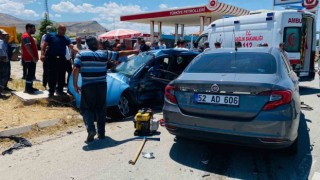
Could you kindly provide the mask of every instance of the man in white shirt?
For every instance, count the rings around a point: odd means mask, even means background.
[[[138,36],[137,41],[134,45],[133,50],[140,50],[141,44],[141,40],[143,39],[139,37]]]

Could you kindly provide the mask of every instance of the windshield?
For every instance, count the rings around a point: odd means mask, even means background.
[[[271,74],[276,73],[277,70],[275,58],[271,55],[266,53],[242,52],[237,53],[223,53],[207,54],[200,56],[196,57],[192,63],[188,66],[185,72],[190,73],[231,73],[254,74]]]
[[[123,62],[116,67],[115,72],[124,74],[128,76],[132,76],[139,68],[145,64],[154,57],[154,55],[150,53],[140,53],[139,55],[135,55],[130,57],[129,58],[126,62]]]

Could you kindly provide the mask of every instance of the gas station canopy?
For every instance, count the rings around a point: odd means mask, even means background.
[[[150,24],[150,21],[158,22],[162,22],[162,24],[168,26],[172,26],[176,24],[183,24],[186,26],[200,26],[200,17],[205,17],[208,22],[206,23],[208,24],[212,21],[219,19],[226,15],[235,16],[247,15],[250,11],[230,5],[222,3],[219,3],[215,9],[209,9],[207,5],[200,6],[175,9],[170,10],[153,12],[138,14],[122,16],[120,18],[121,21],[139,23]]]
[[[181,8],[162,11],[150,12],[146,13],[129,15],[121,16],[120,19],[122,21],[136,23],[150,24],[150,32],[152,42],[155,34],[154,27],[155,23],[159,24],[158,25],[158,34],[160,38],[162,34],[162,26],[175,26],[175,41],[179,40],[178,39],[178,30],[180,25],[181,29],[182,40],[184,37],[184,26],[200,26],[200,32],[204,32],[204,26],[209,25],[213,21],[221,18],[225,16],[239,16],[246,15],[250,13],[250,11],[230,5],[223,3],[217,1],[219,0],[210,0],[208,5]]]

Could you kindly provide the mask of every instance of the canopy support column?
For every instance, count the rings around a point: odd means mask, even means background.
[[[158,22],[158,39],[161,39],[162,33],[162,22]]]
[[[152,44],[154,41],[154,21],[150,21],[150,40]]]
[[[204,20],[205,22],[205,17],[204,16],[200,16],[200,32],[201,34],[204,30],[204,22],[205,24]]]
[[[175,24],[175,43],[177,43],[178,39],[178,32],[179,24]]]
[[[183,24],[181,24],[181,38],[183,41],[184,37],[184,29],[185,25]]]

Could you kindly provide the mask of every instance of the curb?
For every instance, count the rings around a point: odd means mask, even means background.
[[[32,130],[33,126],[34,127],[44,128],[56,125],[60,123],[62,121],[59,119],[52,119],[54,120],[49,120],[41,122],[36,123],[31,125],[28,125],[20,127],[10,129],[6,130],[0,131],[0,136],[13,136],[26,133]]]

